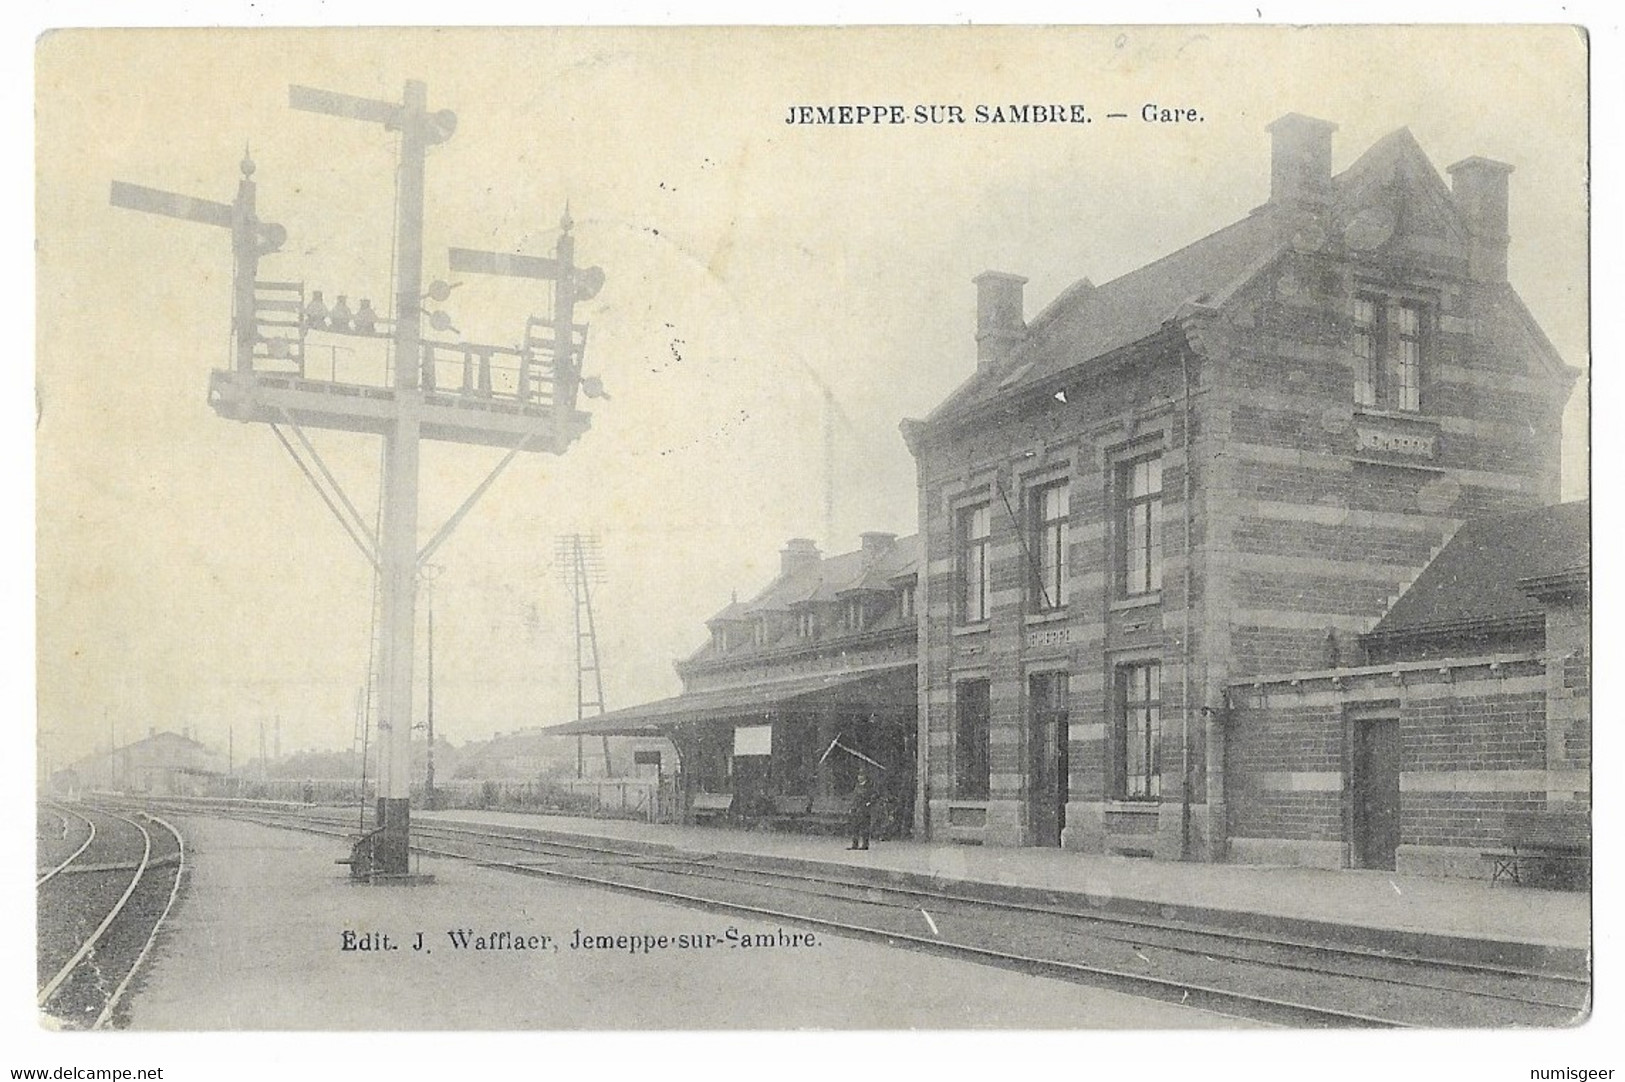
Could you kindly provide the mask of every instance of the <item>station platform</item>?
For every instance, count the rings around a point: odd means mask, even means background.
[[[561,837],[607,838],[625,846],[700,855],[716,854],[777,867],[800,866],[897,885],[937,888],[947,884],[969,895],[1040,904],[1068,903],[1096,909],[1160,917],[1427,956],[1516,965],[1555,965],[1572,972],[1588,968],[1592,929],[1590,892],[1556,891],[1475,880],[1406,876],[1384,871],[1174,862],[1038,848],[987,847],[910,841],[875,841],[869,851],[848,851],[846,838],[715,826],[691,826],[507,812],[459,810],[415,813],[427,821],[495,823]]]
[[[165,812],[188,839],[189,879],[144,974],[114,1024],[135,1031],[533,1030],[1234,1029],[1258,1025],[1186,1006],[822,932],[788,948],[773,922],[685,907],[588,886],[541,880],[454,859],[422,858],[420,870],[435,879],[421,885],[358,886],[334,861],[345,849],[335,838],[205,815]],[[752,949],[621,949],[605,939],[724,935],[733,928],[756,938]]]

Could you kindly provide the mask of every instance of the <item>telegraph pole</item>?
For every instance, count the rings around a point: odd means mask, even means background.
[[[435,651],[434,620],[434,582],[441,570],[440,565],[426,564],[422,569],[426,597],[427,627],[426,680],[427,684],[426,707],[426,740],[425,805],[432,811],[435,807],[436,801],[435,782],[435,698],[434,673]]]
[[[426,725],[427,729],[425,802],[432,810],[435,800],[434,729],[434,614],[431,600],[428,612],[427,639],[427,692]]]

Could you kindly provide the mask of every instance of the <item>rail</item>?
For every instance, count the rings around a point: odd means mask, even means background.
[[[95,839],[97,831],[94,821],[76,812],[57,807],[57,811],[76,817],[88,827],[88,832],[84,842],[71,854],[65,859],[36,880],[36,888],[42,886],[75,862],[90,846]]]
[[[171,890],[134,962],[112,993],[91,1028],[102,1029],[109,1023],[136,976],[140,973],[157,941],[158,935],[176,902],[183,878],[187,871],[187,857],[184,837],[178,829],[168,822],[156,816],[148,815],[149,820],[162,826],[173,834],[177,843],[176,870]]]
[[[1352,947],[1094,909],[1074,909],[1051,897],[1038,904],[1001,902],[941,888],[917,889],[864,875],[822,868],[805,872],[665,848],[568,841],[550,831],[426,822],[414,848],[424,854],[697,906],[976,960],[1273,1023],[1297,1026],[1566,1025],[1583,1016],[1589,977]],[[249,814],[251,821],[337,835],[343,828],[302,817],[268,821]]]
[[[97,926],[84,940],[68,960],[38,993],[37,1006],[44,1007],[50,1002],[79,966],[91,953],[122,912],[139,885],[149,866],[152,850],[152,837],[145,827],[128,817],[114,813],[106,813],[135,827],[143,837],[144,849],[128,885]]]

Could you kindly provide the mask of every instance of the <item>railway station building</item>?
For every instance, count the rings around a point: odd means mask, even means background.
[[[707,639],[693,654],[675,663],[684,691],[679,695],[545,730],[553,734],[591,734],[668,739],[676,752],[683,805],[694,818],[838,829],[863,760],[872,762],[888,821],[905,834],[914,822],[917,715],[917,574],[921,539],[871,531],[862,535],[860,549],[826,557],[810,539],[791,539],[782,551],[780,573],[750,600],[732,600],[706,622]]]
[[[1471,157],[1439,173],[1406,129],[1379,140],[1339,174],[1331,171],[1334,124],[1294,113],[1270,124],[1269,199],[1245,218],[1102,286],[1081,279],[1028,320],[1021,276],[991,271],[976,278],[976,371],[926,418],[902,423],[917,468],[920,530],[918,837],[977,844],[1043,846],[1167,859],[1265,861],[1487,875],[1479,856],[1517,812],[1577,812],[1589,794],[1588,509],[1558,507],[1562,413],[1578,373],[1561,360],[1507,280],[1509,165]]]
[[[57,784],[65,789],[159,796],[202,795],[214,789],[228,774],[227,755],[194,739],[189,731],[182,733],[152,728],[147,736],[81,759],[70,766],[71,782],[66,776]]]

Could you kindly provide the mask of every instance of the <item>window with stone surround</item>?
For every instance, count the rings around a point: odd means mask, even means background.
[[[1420,393],[1424,354],[1426,311],[1423,303],[1413,299],[1363,293],[1356,296],[1353,303],[1353,335],[1355,402],[1357,406],[1412,412],[1420,409]]]
[[[1128,800],[1157,800],[1161,794],[1160,664],[1153,662],[1137,662],[1118,666],[1116,673],[1115,777],[1114,796]]]
[[[984,678],[958,681],[955,686],[954,717],[954,797],[962,799],[986,799],[990,791],[990,734],[991,712],[989,681]]]
[[[1048,483],[1030,491],[1030,515],[1027,553],[1030,561],[1031,583],[1029,594],[1031,611],[1035,613],[1053,612],[1065,608],[1068,598],[1068,572],[1066,563],[1069,511],[1069,490],[1066,481]]]
[[[1118,468],[1119,554],[1118,594],[1123,597],[1136,597],[1159,592],[1162,585],[1162,464],[1160,454],[1122,463]]]
[[[988,619],[990,595],[988,562],[991,522],[991,509],[988,503],[959,508],[956,514],[956,533],[957,617],[961,624],[983,623]]]

